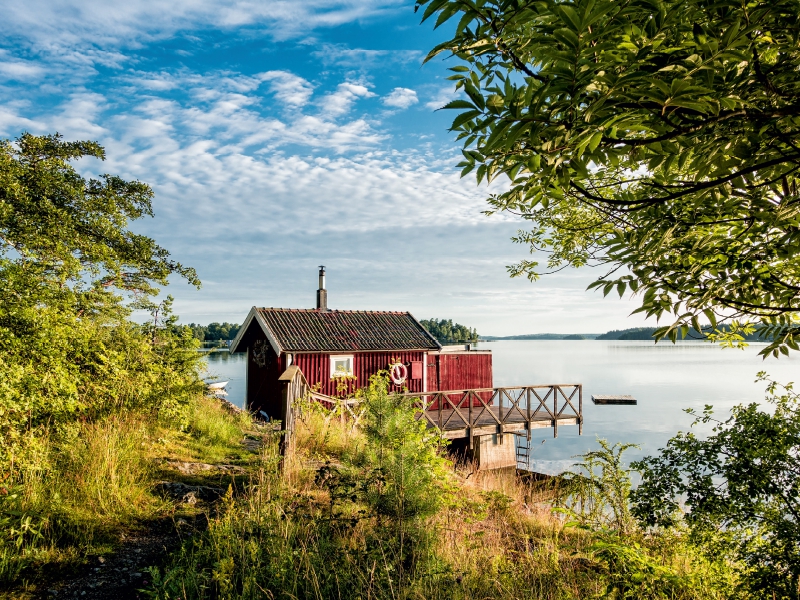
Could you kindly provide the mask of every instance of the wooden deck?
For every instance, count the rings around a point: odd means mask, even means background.
[[[398,394],[413,399],[419,408],[418,419],[425,419],[428,428],[438,428],[445,439],[467,438],[470,449],[476,437],[497,434],[526,432],[529,441],[533,429],[552,428],[557,438],[559,426],[577,425],[581,435],[583,422],[582,407],[582,384],[553,384],[513,387],[472,389]],[[343,420],[348,414],[357,424],[363,415],[357,399],[339,399],[323,395],[309,387],[300,369],[292,365],[280,376],[282,416],[280,453],[282,457],[287,453],[294,427],[294,407],[296,399],[311,398],[329,406],[340,405]]]
[[[444,391],[423,393],[408,393],[402,395],[418,399],[420,408],[420,418],[426,419],[428,427],[438,428],[446,439],[468,438],[471,442],[475,436],[495,434],[527,432],[528,438],[533,429],[552,428],[557,438],[559,426],[577,425],[581,435],[583,422],[582,409],[582,384],[554,384],[545,385]]]
[[[629,395],[592,395],[592,400],[594,404],[601,405],[636,405],[637,401],[633,396]]]

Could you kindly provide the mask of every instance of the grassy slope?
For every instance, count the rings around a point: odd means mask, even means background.
[[[17,597],[39,593],[80,572],[89,561],[113,552],[123,539],[169,519],[191,518],[202,508],[173,502],[158,495],[154,488],[156,482],[165,480],[226,488],[230,484],[239,485],[231,475],[215,470],[188,475],[170,468],[168,461],[232,464],[247,467],[260,461],[257,454],[246,449],[241,442],[248,432],[254,437],[260,437],[247,416],[232,415],[213,399],[198,398],[193,406],[187,431],[177,431],[132,412],[99,422],[74,424],[30,445],[0,488],[0,525],[18,532],[15,544],[0,545],[0,597]]]
[[[346,498],[355,489],[326,485],[322,476],[331,466],[352,464],[363,450],[365,438],[351,423],[314,411],[298,421],[295,455],[287,462],[283,475],[278,473],[274,446],[265,449],[261,463],[242,499],[229,499],[201,537],[185,544],[166,569],[154,571],[152,596],[159,598],[375,598],[553,598],[629,597],[634,598],[722,598],[728,588],[725,573],[693,553],[679,537],[650,537],[640,534],[621,536],[569,526],[551,510],[552,492],[508,475],[453,469],[447,500],[438,514],[422,523],[416,534],[414,553],[399,551],[389,524],[369,513],[364,505]]]

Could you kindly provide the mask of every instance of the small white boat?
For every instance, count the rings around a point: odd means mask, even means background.
[[[207,388],[210,390],[221,390],[226,387],[229,382],[229,381],[225,380],[227,381],[211,382],[206,382]]]

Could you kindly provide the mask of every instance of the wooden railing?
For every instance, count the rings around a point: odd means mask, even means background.
[[[471,448],[474,436],[525,432],[529,440],[532,429],[552,427],[557,438],[559,426],[576,425],[581,435],[583,425],[581,384],[555,384],[514,387],[486,388],[398,394],[416,399],[419,419],[425,419],[429,427],[439,428],[443,438],[468,438]],[[342,407],[341,416],[349,415],[357,425],[362,414],[355,399],[340,399],[318,393],[310,387],[300,369],[293,364],[278,378],[282,385],[281,398],[281,433],[280,454],[284,457],[290,449],[294,428],[294,409],[299,399],[311,399],[332,407],[336,405]]]
[[[559,425],[577,425],[581,435],[583,422],[582,409],[582,384],[554,384],[514,387],[488,388],[401,394],[402,396],[418,398],[419,418],[427,420],[429,426],[438,428],[447,439],[469,438],[471,446],[473,436],[480,435],[527,432],[528,438],[532,429],[552,427],[557,438]]]
[[[297,399],[305,397],[311,390],[303,373],[296,365],[290,365],[279,378],[281,389],[280,417],[281,424],[280,428],[281,434],[280,438],[279,451],[281,458],[281,468],[283,468],[283,460],[290,451],[293,443],[294,423],[294,412],[293,408]]]

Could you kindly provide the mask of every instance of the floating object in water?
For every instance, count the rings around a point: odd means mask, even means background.
[[[637,400],[630,395],[592,395],[592,400],[594,404],[601,405],[609,405],[613,404],[620,405],[637,405]]]
[[[206,385],[209,390],[213,390],[222,389],[226,387],[229,382],[227,379],[226,381],[214,382],[206,382]]]

